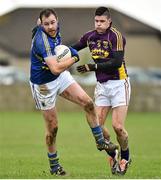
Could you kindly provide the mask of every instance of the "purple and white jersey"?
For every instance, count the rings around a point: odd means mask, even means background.
[[[111,27],[103,34],[99,34],[96,30],[90,31],[84,34],[81,38],[77,44],[80,49],[82,49],[88,46],[92,56],[92,58],[95,62],[96,63],[100,63],[108,61],[111,58],[113,58],[113,52],[116,51],[124,51],[125,46],[126,42],[125,38],[122,35],[119,31],[112,27]],[[113,70],[105,72],[97,71],[95,72],[96,74],[97,81],[101,82],[105,82],[109,80],[117,80],[124,79],[128,76],[127,73],[125,65],[125,61],[123,60],[122,66],[116,70]]]

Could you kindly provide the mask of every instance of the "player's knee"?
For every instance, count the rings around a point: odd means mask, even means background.
[[[120,124],[114,124],[112,125],[115,131],[118,136],[122,136],[124,133],[124,127]]]
[[[58,132],[58,127],[54,127],[47,133],[46,134],[46,144],[50,146],[50,145],[54,145],[53,144],[56,140],[57,130]]]
[[[94,111],[94,104],[92,100],[93,99],[89,99],[85,104],[84,106],[84,110],[87,112],[91,112]]]

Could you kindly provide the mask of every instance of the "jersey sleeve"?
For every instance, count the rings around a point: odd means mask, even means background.
[[[37,38],[35,44],[36,42],[35,48],[36,46],[36,52],[40,55],[41,55],[42,58],[44,58],[55,55],[54,49],[55,47],[54,48],[54,43],[51,43],[48,38],[46,34],[45,33],[41,33],[43,34]]]
[[[124,51],[125,40],[120,32],[113,28],[112,30],[111,39],[112,51]]]
[[[83,47],[87,47],[87,43],[88,35],[86,34],[82,36],[79,41],[80,43]]]
[[[88,40],[91,32],[88,32],[83,35],[81,37],[77,43],[72,46],[74,48],[79,51],[80,50],[86,48],[88,45]]]

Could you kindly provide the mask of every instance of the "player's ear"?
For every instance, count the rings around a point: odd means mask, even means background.
[[[39,17],[37,20],[37,24],[38,26],[41,25],[41,21]]]
[[[108,18],[108,22],[111,23],[112,21],[112,19],[110,18]]]

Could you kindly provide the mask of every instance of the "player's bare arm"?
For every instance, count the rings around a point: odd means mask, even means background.
[[[53,74],[59,74],[67,69],[73,65],[76,61],[75,56],[72,57],[65,60],[66,61],[59,62],[57,61],[57,57],[55,56],[51,56],[46,58],[45,57],[45,61],[49,68]]]

